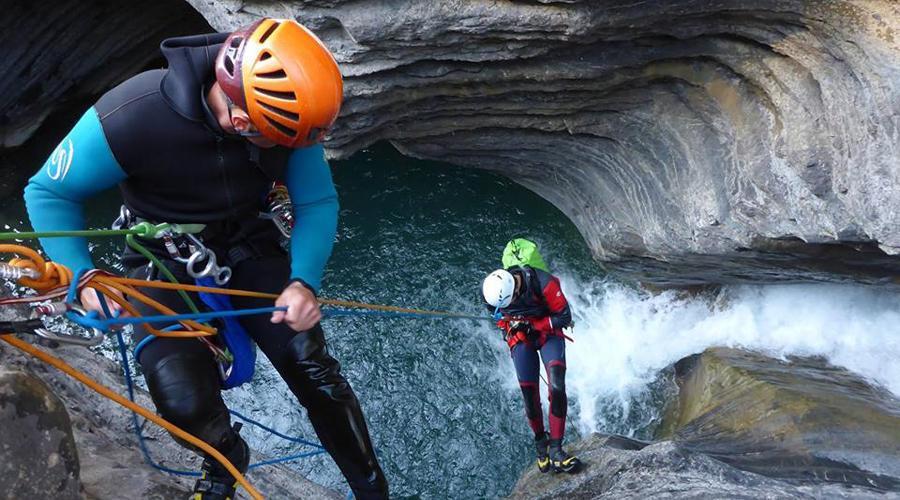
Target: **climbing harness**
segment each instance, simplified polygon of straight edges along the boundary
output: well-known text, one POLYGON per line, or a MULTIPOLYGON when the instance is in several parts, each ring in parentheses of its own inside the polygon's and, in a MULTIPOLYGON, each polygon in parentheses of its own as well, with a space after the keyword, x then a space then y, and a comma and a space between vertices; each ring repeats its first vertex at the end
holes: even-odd
POLYGON ((213 278, 216 284, 221 286, 227 284, 232 274, 231 268, 227 266, 219 266, 215 252, 205 246, 197 234, 207 228, 205 224, 155 224, 135 216, 126 206, 122 204, 119 215, 112 225, 113 229, 133 228, 140 224, 148 223, 154 226, 164 226, 153 234, 153 239, 161 239, 164 247, 172 260, 184 264, 188 275, 194 279, 213 278), (184 256, 182 249, 187 249, 188 256, 184 256))

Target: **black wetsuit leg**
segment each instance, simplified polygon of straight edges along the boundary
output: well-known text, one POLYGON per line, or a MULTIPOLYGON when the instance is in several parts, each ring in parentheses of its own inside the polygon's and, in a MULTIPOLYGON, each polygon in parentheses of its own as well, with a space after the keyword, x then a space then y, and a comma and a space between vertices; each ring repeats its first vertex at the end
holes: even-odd
MULTIPOLYGON (((220 376, 212 353, 203 343, 194 339, 156 338, 144 347, 138 360, 141 366, 152 398, 159 414, 170 422, 211 445, 224 454, 238 467, 247 463, 246 449, 237 433, 232 429, 228 410, 221 396, 220 376)), ((145 294, 180 313, 190 312, 183 300, 175 292, 155 289, 143 289, 145 294)), ((187 283, 193 282, 183 273, 184 266, 167 260, 168 267, 180 281, 187 283)), ((133 338, 135 345, 149 334, 142 325, 135 325, 133 338)), ((133 305, 144 315, 156 315, 159 311, 132 300, 133 305)), ((145 265, 129 272, 130 277, 144 279, 148 277, 148 269, 145 265)), ((202 308, 202 301, 194 294, 190 294, 195 303, 202 308)), ((178 442, 191 449, 195 448, 176 438, 178 442)), ((157 329, 168 326, 156 324, 157 329)))
POLYGON ((526 417, 533 432, 536 437, 541 437, 545 433, 540 399, 539 378, 540 362, 538 356, 538 352, 531 343, 519 342, 511 350, 511 355, 523 396, 526 417))
POLYGON ((565 355, 565 340, 558 336, 549 336, 540 350, 541 357, 547 373, 548 383, 549 413, 548 417, 550 434, 551 439, 562 439, 564 435, 567 412, 567 395, 565 385, 566 366, 565 355))
MULTIPOLYGON (((388 497, 388 486, 373 449, 363 414, 358 401, 350 385, 340 372, 340 365, 328 352, 322 328, 318 325, 306 332, 295 332, 283 324, 271 324, 269 315, 257 315, 240 318, 242 324, 285 381, 298 400, 306 409, 319 439, 342 471, 357 499, 379 499, 388 497)), ((242 261, 234 269, 229 287, 273 293, 281 293, 289 275, 289 262, 285 256, 271 256, 242 261)), ((266 307, 272 306, 272 300, 234 297, 231 302, 236 309, 266 307)))

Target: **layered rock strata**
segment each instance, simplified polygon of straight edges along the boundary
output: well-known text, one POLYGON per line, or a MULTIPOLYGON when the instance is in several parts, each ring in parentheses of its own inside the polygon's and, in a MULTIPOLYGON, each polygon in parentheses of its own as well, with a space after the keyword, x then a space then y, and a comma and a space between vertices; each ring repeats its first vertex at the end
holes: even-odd
POLYGON ((624 2, 609 0, 526 1, 446 0, 381 1, 317 0, 279 2, 256 0, 189 1, 217 30, 229 30, 263 15, 295 18, 314 29, 336 53, 346 76, 346 105, 327 145, 332 155, 342 158, 379 140, 389 140, 405 154, 502 172, 556 204, 578 226, 597 258, 630 275, 663 284, 748 281, 849 279, 882 283, 900 270, 900 148, 900 5, 888 0, 699 0, 624 2))
POLYGON ((57 144, 89 106, 105 91, 143 69, 163 66, 158 44, 165 37, 211 31, 210 27, 199 14, 181 0, 140 0, 124 2, 112 0, 58 0, 43 3, 16 1, 0 2, 0 41, 3 55, 0 62, 0 135, 0 200, 20 199, 24 182, 46 159, 57 144))

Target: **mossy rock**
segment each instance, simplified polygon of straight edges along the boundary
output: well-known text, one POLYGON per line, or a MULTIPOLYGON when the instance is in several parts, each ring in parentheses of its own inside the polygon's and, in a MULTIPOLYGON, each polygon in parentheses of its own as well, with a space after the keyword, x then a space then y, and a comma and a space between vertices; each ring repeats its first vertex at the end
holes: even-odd
POLYGON ((788 360, 776 360, 761 354, 719 347, 681 361, 675 366, 680 390, 677 408, 667 414, 659 437, 672 439, 681 448, 706 454, 736 467, 768 476, 805 482, 834 482, 859 485, 886 491, 897 491, 900 484, 900 402, 886 390, 872 385, 845 370, 830 365, 822 358, 792 358, 788 360))
POLYGON ((0 492, 6 498, 51 498, 68 499, 81 497, 81 487, 79 477, 79 462, 69 416, 63 404, 42 381, 23 371, 0 370, 0 421, 3 427, 0 438, 0 482, 3 486, 0 492))

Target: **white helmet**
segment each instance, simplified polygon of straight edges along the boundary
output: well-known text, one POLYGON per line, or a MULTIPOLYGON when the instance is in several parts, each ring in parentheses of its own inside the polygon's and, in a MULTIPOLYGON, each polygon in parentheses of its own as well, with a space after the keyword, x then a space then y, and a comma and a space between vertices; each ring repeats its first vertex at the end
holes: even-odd
POLYGON ((492 306, 502 308, 507 307, 512 301, 515 285, 515 281, 511 273, 503 269, 498 269, 487 276, 483 282, 482 293, 486 302, 492 306))

